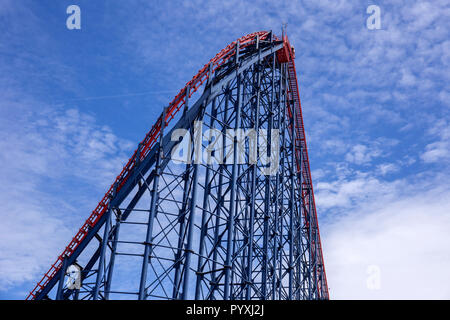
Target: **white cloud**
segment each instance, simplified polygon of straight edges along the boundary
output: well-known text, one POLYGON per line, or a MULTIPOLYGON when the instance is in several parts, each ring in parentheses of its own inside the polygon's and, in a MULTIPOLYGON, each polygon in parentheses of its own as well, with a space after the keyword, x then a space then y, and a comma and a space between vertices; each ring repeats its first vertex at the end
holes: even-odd
MULTIPOLYGON (((0 200, 3 204, 2 222, 0 226, 0 290, 6 290, 25 281, 34 280, 43 275, 43 269, 48 268, 70 239, 70 235, 74 229, 64 220, 56 216, 51 207, 41 204, 42 198, 49 195, 42 194, 32 187, 25 192, 21 193, 18 187, 7 183, 6 189, 12 189, 12 193, 2 187, 2 194, 0 200)), ((16 184, 23 184, 24 177, 20 177, 16 184)), ((60 207, 61 211, 69 212, 66 208, 60 207)))
POLYGON ((368 146, 360 144, 357 144, 352 147, 350 152, 348 152, 345 159, 350 162, 352 162, 356 164, 365 164, 371 162, 372 159, 381 155, 381 151, 377 148, 373 147, 374 148, 369 148, 368 146))
POLYGON ((371 201, 361 201, 357 206, 344 210, 345 214, 332 219, 332 223, 326 223, 321 226, 326 270, 332 299, 450 299, 449 276, 448 271, 450 267, 450 238, 448 234, 450 227, 450 189, 439 187, 426 191, 416 192, 408 196, 401 196, 394 189, 395 199, 386 194, 382 195, 368 194, 373 200, 377 200, 377 206, 371 201), (380 268, 380 290, 370 290, 367 285, 370 275, 367 270, 372 264, 380 268))
POLYGON ((378 165, 377 168, 381 175, 386 175, 386 174, 395 172, 399 170, 398 166, 392 163, 385 163, 378 165))
POLYGON ((449 145, 448 141, 439 141, 427 145, 426 152, 420 157, 426 162, 439 162, 440 160, 447 159, 450 157, 450 148, 449 150, 450 145, 449 145))
POLYGON ((426 146, 425 151, 421 156, 422 160, 427 163, 435 163, 450 160, 450 125, 444 120, 442 120, 437 122, 433 128, 429 130, 430 134, 439 137, 437 141, 430 143, 426 146))
MULTIPOLYGON (((115 136, 110 128, 98 125, 93 117, 74 109, 64 111, 48 107, 41 107, 39 113, 31 111, 34 105, 19 104, 20 113, 16 113, 10 108, 11 118, 5 117, 1 120, 0 139, 0 174, 3 178, 0 187, 0 201, 3 205, 0 228, 0 290, 7 290, 11 287, 33 279, 37 281, 49 267, 69 242, 98 200, 120 170, 126 159, 125 153, 131 153, 130 143, 115 136), (84 190, 81 195, 78 188, 84 190)), ((11 107, 15 102, 3 100, 2 105, 11 107)))
POLYGON ((439 16, 442 12, 439 5, 432 2, 426 2, 422 1, 409 5, 405 6, 403 13, 403 18, 409 22, 409 27, 410 31, 415 31, 429 27, 439 16))
POLYGON ((416 78, 412 73, 410 70, 404 69, 401 71, 402 75, 400 80, 400 84, 407 86, 412 86, 416 84, 416 78))
POLYGON ((342 175, 337 181, 323 182, 321 181, 316 184, 316 201, 320 210, 331 210, 331 212, 340 211, 343 207, 348 209, 369 201, 373 201, 374 197, 379 197, 384 196, 386 201, 387 198, 393 199, 394 191, 404 182, 400 180, 388 183, 375 177, 370 174, 359 172, 353 173, 354 177, 352 178, 348 176, 351 171, 347 171, 347 175, 346 175, 342 175))

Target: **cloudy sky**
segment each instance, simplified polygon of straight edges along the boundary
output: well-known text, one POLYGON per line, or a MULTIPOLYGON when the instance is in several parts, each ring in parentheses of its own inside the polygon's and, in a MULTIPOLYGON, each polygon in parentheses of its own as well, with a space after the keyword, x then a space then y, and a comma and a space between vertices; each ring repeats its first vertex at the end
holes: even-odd
POLYGON ((96 205, 163 108, 206 62, 231 41, 254 31, 273 30, 280 35, 282 23, 287 23, 287 34, 296 51, 296 60, 327 275, 332 299, 391 299, 450 298, 450 87, 450 3, 445 0, 421 1, 342 1, 338 0, 272 1, 212 1, 0 0, 0 204, 0 299, 23 299, 67 244, 96 205), (73 3, 81 7, 81 30, 68 30, 66 8, 73 3), (381 10, 381 30, 369 30, 366 25, 368 5, 378 5, 381 10))

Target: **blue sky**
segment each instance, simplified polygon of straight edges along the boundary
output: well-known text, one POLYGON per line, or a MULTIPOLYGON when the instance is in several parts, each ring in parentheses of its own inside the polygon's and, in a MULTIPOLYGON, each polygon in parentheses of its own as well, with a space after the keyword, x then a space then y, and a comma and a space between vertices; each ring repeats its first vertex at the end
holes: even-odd
POLYGON ((164 1, 0 0, 0 176, 0 201, 3 205, 0 227, 0 299, 23 299, 70 240, 95 206, 163 108, 206 62, 231 41, 254 31, 273 30, 279 35, 282 23, 287 23, 288 36, 296 51, 296 62, 323 246, 331 298, 450 298, 450 234, 450 108, 450 22, 449 1, 346 1, 332 0, 296 1, 164 1), (81 7, 81 30, 67 30, 65 9, 73 3, 81 7), (373 3, 381 8, 381 30, 368 30, 366 8, 373 3), (366 286, 374 266, 379 271, 380 287, 374 290, 366 286))

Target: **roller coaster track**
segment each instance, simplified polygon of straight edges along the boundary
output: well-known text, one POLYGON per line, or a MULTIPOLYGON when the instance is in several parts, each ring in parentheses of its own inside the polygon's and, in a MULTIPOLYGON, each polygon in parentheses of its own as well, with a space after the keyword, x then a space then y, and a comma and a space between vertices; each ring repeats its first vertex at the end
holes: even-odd
POLYGON ((263 42, 272 43, 272 49, 277 44, 276 56, 279 62, 286 65, 288 85, 286 89, 288 117, 293 118, 295 129, 295 145, 297 176, 298 181, 302 186, 302 204, 306 209, 302 210, 305 221, 305 228, 309 230, 317 228, 317 237, 309 233, 309 255, 316 258, 310 262, 314 271, 314 276, 310 277, 316 282, 317 292, 316 298, 323 299, 329 298, 324 264, 313 191, 312 186, 311 172, 308 157, 296 71, 294 62, 295 54, 286 35, 281 39, 266 31, 262 31, 246 35, 231 43, 217 54, 206 64, 196 74, 179 92, 159 116, 156 122, 138 145, 133 154, 96 207, 71 241, 43 277, 29 294, 26 299, 45 299, 56 283, 64 278, 65 261, 73 263, 89 242, 98 232, 106 220, 106 213, 114 206, 120 204, 136 185, 143 167, 148 171, 150 158, 154 158, 163 142, 164 131, 182 108, 188 109, 188 99, 203 86, 205 86, 214 78, 224 77, 221 73, 225 66, 235 63, 235 57, 247 48, 253 48, 263 42))

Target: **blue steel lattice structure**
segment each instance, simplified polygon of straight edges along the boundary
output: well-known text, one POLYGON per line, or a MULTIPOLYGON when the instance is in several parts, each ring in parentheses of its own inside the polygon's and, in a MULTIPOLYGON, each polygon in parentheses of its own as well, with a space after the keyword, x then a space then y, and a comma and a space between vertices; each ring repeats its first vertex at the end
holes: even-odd
POLYGON ((27 299, 213 299, 225 300, 246 299, 329 299, 307 150, 294 59, 294 51, 285 35, 280 39, 271 32, 262 31, 247 35, 233 42, 220 52, 193 77, 162 113, 104 197, 69 245, 29 295, 27 299), (74 264, 80 271, 80 286, 73 286, 67 281, 67 269, 74 264), (173 157, 181 151, 184 161, 174 161, 173 157), (239 130, 250 134, 239 141, 239 130))

